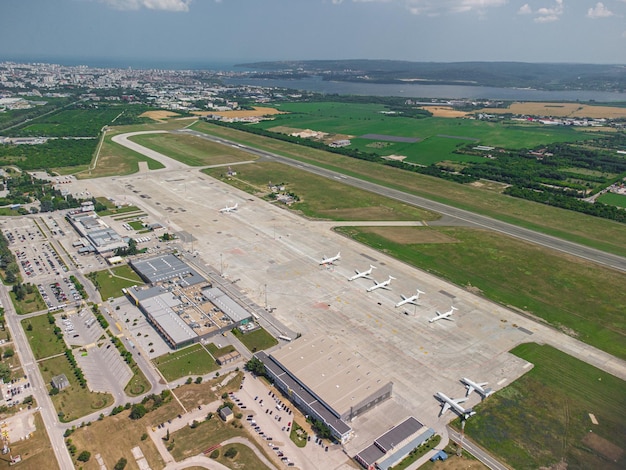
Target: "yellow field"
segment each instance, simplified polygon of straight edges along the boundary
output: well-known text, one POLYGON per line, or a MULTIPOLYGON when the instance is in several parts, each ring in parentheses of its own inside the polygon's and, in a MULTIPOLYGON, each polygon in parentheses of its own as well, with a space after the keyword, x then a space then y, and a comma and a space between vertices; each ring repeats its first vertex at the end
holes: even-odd
POLYGON ((454 110, 452 107, 444 106, 423 106, 422 108, 432 113, 434 117, 455 118, 460 117, 464 117, 468 114, 466 112, 454 110))
POLYGON ((260 117, 268 115, 280 114, 285 113, 274 108, 264 107, 254 107, 253 110, 225 111, 218 112, 212 111, 195 111, 191 113, 199 116, 205 116, 209 114, 213 115, 217 115, 229 118, 242 117, 260 117))
POLYGON ((160 110, 155 110, 153 111, 147 111, 140 115, 139 117, 146 117, 159 121, 163 119, 166 119, 170 117, 179 116, 179 114, 170 111, 160 110))
POLYGON ((575 103, 525 102, 512 103, 509 108, 484 108, 477 112, 492 114, 502 114, 509 113, 538 116, 565 117, 570 117, 607 118, 622 118, 626 117, 626 108, 606 106, 593 106, 575 103))

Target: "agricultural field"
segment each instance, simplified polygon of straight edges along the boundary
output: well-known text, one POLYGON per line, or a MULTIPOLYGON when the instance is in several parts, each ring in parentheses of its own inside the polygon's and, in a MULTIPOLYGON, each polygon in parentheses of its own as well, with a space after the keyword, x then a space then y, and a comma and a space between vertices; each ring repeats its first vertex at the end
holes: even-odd
POLYGON ((622 107, 612 106, 592 105, 577 103, 560 103, 538 102, 518 102, 510 104, 508 108, 484 108, 477 112, 493 114, 506 114, 510 113, 524 115, 559 117, 586 118, 626 118, 626 108, 622 107))
POLYGON ((164 355, 154 359, 154 363, 166 380, 169 382, 185 376, 193 376, 204 375, 218 369, 219 367, 206 350, 199 343, 186 348, 164 355))
POLYGON ((269 130, 276 126, 280 126, 326 132, 332 134, 342 134, 357 137, 367 134, 377 134, 417 138, 421 141, 412 144, 392 143, 377 151, 361 144, 361 140, 355 140, 353 146, 363 151, 386 155, 401 153, 407 156, 407 161, 419 161, 424 141, 433 137, 447 136, 473 141, 477 144, 513 149, 520 148, 529 148, 554 142, 571 142, 589 138, 570 128, 550 128, 540 125, 525 126, 466 119, 433 117, 421 119, 394 117, 382 113, 387 107, 378 104, 328 103, 281 103, 280 110, 291 113, 275 116, 273 121, 264 121, 256 125, 269 130))
POLYGON ((69 108, 31 121, 14 132, 16 135, 23 136, 74 137, 96 137, 104 126, 113 124, 115 119, 119 114, 124 112, 124 107, 110 107, 106 106, 97 108, 69 108))
POLYGON ((626 407, 625 382, 548 346, 530 343, 517 346, 512 353, 534 364, 534 368, 512 384, 496 393, 474 408, 478 413, 469 419, 465 427, 466 435, 488 449, 512 468, 523 470, 557 465, 561 461, 567 464, 567 469, 596 469, 614 470, 626 468, 626 425, 623 418, 626 407))
POLYGON ((626 317, 624 313, 626 293, 622 287, 626 282, 626 274, 574 257, 556 254, 542 247, 481 230, 457 227, 340 227, 337 231, 374 248, 379 249, 418 268, 462 286, 471 286, 472 291, 501 304, 540 318, 566 333, 622 359, 626 359, 626 317))
POLYGON ((225 181, 258 196, 267 196, 269 192, 268 183, 285 186, 285 191, 296 195, 300 200, 290 206, 291 210, 299 211, 306 216, 334 220, 434 220, 438 218, 436 214, 383 197, 342 184, 338 181, 329 180, 280 163, 263 162, 249 165, 237 165, 237 175, 231 177, 225 176, 223 167, 203 170, 206 174, 225 181))
POLYGON ((118 297, 122 295, 122 289, 130 287, 134 285, 143 285, 143 281, 129 265, 123 265, 96 272, 89 273, 88 277, 93 283, 100 293, 102 299, 106 299, 118 297))
POLYGON ((132 141, 175 159, 185 164, 192 166, 216 165, 244 161, 256 160, 258 157, 238 149, 208 141, 192 135, 182 134, 147 134, 143 135, 138 135, 128 138, 132 141))
MULTIPOLYGON (((255 135, 202 122, 193 125, 193 129, 273 152, 281 154, 293 159, 330 168, 343 173, 447 204, 499 219, 504 221, 622 256, 626 256, 626 233, 622 224, 578 213, 503 195, 486 187, 471 185, 462 185, 427 176, 392 168, 382 167, 377 164, 255 135)), ((230 180, 230 184, 237 185, 238 181, 230 180)))
POLYGON ((69 422, 80 418, 113 404, 114 400, 112 395, 108 393, 92 392, 87 388, 82 388, 75 377, 73 369, 65 355, 55 357, 38 362, 43 379, 47 386, 49 392, 52 388, 50 384, 53 377, 64 373, 71 385, 51 397, 61 422, 69 422))

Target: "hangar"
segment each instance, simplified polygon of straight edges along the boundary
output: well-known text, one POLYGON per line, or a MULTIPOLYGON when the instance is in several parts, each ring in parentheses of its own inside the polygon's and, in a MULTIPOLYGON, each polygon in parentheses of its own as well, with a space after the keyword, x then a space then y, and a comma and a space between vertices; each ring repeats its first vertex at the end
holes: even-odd
POLYGON ((344 444, 351 437, 352 429, 348 424, 352 419, 391 397, 393 384, 378 373, 373 364, 357 351, 347 349, 346 345, 328 337, 309 338, 301 337, 269 355, 262 351, 255 355, 265 366, 269 376, 273 379, 276 386, 307 414, 311 415, 329 426, 334 437, 344 444))

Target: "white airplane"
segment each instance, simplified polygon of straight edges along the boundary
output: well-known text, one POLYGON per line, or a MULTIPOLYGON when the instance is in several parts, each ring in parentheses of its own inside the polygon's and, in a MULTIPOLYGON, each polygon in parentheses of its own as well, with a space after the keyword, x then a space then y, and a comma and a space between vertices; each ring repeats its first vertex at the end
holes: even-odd
POLYGON ((233 206, 227 206, 219 210, 221 211, 218 212, 223 213, 229 213, 237 210, 238 206, 238 203, 237 203, 233 206))
POLYGON ((376 267, 370 264, 370 268, 366 271, 360 272, 357 270, 354 271, 357 273, 347 280, 352 281, 360 278, 364 278, 371 279, 370 276, 372 272, 373 269, 376 269, 376 267))
POLYGON ((319 264, 322 265, 330 265, 334 264, 334 262, 339 260, 341 259, 340 252, 338 252, 337 255, 328 258, 324 257, 323 258, 319 264))
POLYGON ((436 311, 437 315, 437 316, 430 319, 429 320, 430 324, 436 321, 441 319, 445 319, 451 321, 455 321, 451 318, 449 318, 454 312, 454 311, 458 310, 456 307, 452 306, 450 310, 444 313, 438 312, 440 311, 436 311))
POLYGON ((476 383, 471 380, 467 378, 462 378, 461 380, 465 385, 467 389, 467 393, 466 396, 468 396, 475 390, 483 397, 481 398, 486 398, 495 392, 491 388, 482 388, 488 383, 476 383))
POLYGON ((426 294, 418 289, 417 288, 417 292, 414 296, 407 297, 401 294, 401 296, 403 300, 394 305, 396 308, 408 303, 415 305, 417 305, 416 301, 419 299, 419 295, 422 294, 426 294))
POLYGON ((462 407, 460 404, 466 401, 468 397, 457 399, 451 399, 441 392, 437 392, 436 398, 441 401, 442 407, 439 416, 443 415, 447 410, 451 408, 455 410, 464 420, 476 414, 471 408, 467 409, 462 407))
POLYGON ((367 292, 371 292, 379 288, 383 288, 389 290, 391 289, 387 286, 391 283, 391 280, 395 279, 394 277, 390 275, 388 279, 385 281, 378 283, 375 279, 374 281, 375 285, 367 289, 367 292))

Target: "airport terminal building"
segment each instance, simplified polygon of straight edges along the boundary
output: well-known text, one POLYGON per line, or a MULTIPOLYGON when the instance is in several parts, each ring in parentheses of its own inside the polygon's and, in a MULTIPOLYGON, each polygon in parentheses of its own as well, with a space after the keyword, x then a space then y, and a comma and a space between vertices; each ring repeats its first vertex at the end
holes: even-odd
POLYGON ((307 414, 323 422, 330 428, 333 435, 342 444, 348 441, 352 434, 352 429, 348 423, 354 418, 391 397, 393 383, 387 380, 375 370, 373 364, 357 352, 348 350, 346 346, 329 337, 310 339, 302 337, 269 355, 262 351, 255 355, 265 366, 269 376, 277 387, 307 414))
POLYGON ((133 287, 122 290, 127 296, 142 312, 150 323, 172 349, 178 349, 211 337, 238 326, 252 322, 252 315, 218 288, 212 287, 208 281, 190 266, 171 253, 154 257, 131 260, 131 266, 149 286, 133 287))

